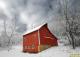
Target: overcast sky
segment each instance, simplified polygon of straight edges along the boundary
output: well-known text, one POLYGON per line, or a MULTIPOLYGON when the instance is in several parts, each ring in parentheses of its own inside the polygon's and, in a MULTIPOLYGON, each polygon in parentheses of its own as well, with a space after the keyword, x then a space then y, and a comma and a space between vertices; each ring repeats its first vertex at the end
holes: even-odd
MULTIPOLYGON (((22 33, 26 31, 26 30, 30 30, 32 27, 36 27, 44 23, 48 23, 49 24, 49 28, 52 32, 57 31, 59 32, 60 31, 64 29, 62 28, 64 23, 65 23, 63 19, 62 21, 61 13, 62 15, 61 10, 60 8, 63 7, 64 1, 65 0, 0 0, 0 27, 4 26, 3 25, 2 19, 4 19, 4 16, 3 15, 7 16, 6 20, 8 18, 14 18, 15 15, 16 17, 16 25, 18 28, 16 31, 20 33, 22 33), (60 2, 61 4, 63 6, 60 6, 60 2)), ((73 8, 78 8, 78 7, 80 4, 80 0, 66 0, 69 1, 69 6, 73 8)))

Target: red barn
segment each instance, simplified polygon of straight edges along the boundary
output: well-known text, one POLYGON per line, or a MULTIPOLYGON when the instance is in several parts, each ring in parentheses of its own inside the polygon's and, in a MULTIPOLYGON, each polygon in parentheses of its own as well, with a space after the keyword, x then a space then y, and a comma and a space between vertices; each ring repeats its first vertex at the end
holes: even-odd
POLYGON ((57 40, 57 38, 52 34, 48 28, 47 24, 45 24, 40 26, 36 28, 35 28, 31 31, 27 32, 24 36, 23 34, 23 52, 27 52, 36 53, 46 49, 53 46, 57 46, 58 45, 57 40))

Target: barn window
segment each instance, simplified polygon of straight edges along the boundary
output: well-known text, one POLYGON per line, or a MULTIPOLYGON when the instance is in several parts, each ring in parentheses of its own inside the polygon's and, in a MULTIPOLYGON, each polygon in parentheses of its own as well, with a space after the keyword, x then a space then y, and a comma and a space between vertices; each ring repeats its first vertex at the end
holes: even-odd
POLYGON ((36 47, 34 46, 36 45, 32 44, 32 49, 36 47))
POLYGON ((28 49, 32 47, 30 46, 28 46, 28 49))
POLYGON ((35 47, 35 45, 33 44, 30 46, 25 46, 25 49, 31 49, 29 48, 34 49, 35 47))

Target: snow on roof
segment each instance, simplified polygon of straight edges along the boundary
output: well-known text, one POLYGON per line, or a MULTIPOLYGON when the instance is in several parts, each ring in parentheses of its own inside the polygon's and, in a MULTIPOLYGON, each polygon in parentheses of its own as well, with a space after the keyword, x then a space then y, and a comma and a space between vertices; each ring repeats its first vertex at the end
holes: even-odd
POLYGON ((33 29, 27 31, 22 35, 28 34, 35 31, 40 29, 40 28, 46 24, 48 23, 45 23, 33 29))

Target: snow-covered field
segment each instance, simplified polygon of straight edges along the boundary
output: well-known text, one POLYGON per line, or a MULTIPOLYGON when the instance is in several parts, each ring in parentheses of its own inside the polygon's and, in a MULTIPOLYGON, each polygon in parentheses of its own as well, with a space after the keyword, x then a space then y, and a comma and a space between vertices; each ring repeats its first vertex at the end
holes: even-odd
POLYGON ((78 48, 77 47, 74 51, 71 47, 70 49, 70 46, 60 46, 52 47, 48 49, 36 54, 31 54, 33 53, 29 54, 31 53, 23 53, 22 50, 22 46, 18 45, 19 46, 14 46, 13 45, 12 50, 8 51, 6 50, 0 51, 0 57, 70 57, 70 54, 76 53, 80 53, 80 49, 78 48))

